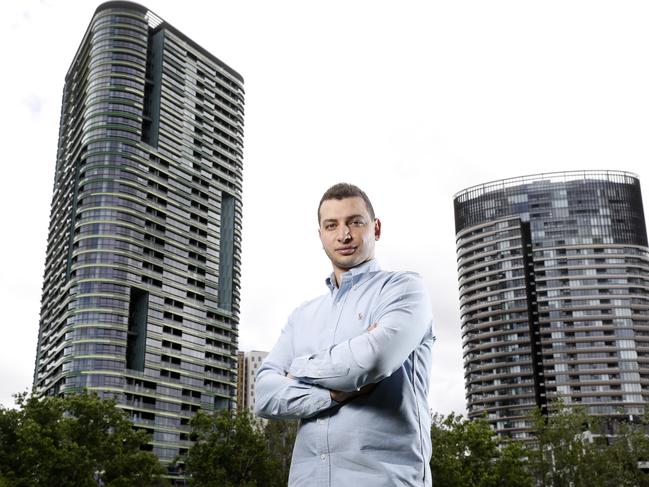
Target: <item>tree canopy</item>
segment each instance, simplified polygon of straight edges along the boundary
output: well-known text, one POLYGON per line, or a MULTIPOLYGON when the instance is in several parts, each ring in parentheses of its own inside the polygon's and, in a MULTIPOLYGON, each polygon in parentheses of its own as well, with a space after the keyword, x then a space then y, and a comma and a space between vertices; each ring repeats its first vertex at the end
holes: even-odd
POLYGON ((590 415, 581 407, 556 402, 551 405, 549 415, 535 414, 532 427, 533 433, 529 442, 499 441, 485 419, 469 420, 453 414, 448 416, 434 415, 431 433, 433 448, 431 465, 434 487, 533 487, 649 487, 649 475, 639 467, 649 460, 649 422, 647 417, 631 419, 622 415, 602 418, 590 415))
MULTIPOLYGON (((431 434, 433 455, 430 462, 434 487, 649 487, 649 477, 644 467, 649 465, 649 418, 609 417, 601 418, 588 415, 583 408, 559 403, 553 403, 548 416, 535 413, 532 442, 500 441, 485 419, 468 420, 459 415, 433 415, 431 434)), ((95 394, 85 393, 71 396, 38 398, 24 394, 17 395, 17 408, 0 407, 0 487, 29 487, 37 485, 87 487, 149 487, 169 485, 161 476, 166 472, 153 453, 145 450, 150 439, 147 433, 137 429, 113 400, 102 400, 95 394)), ((198 412, 191 421, 193 445, 182 460, 190 485, 197 487, 274 487, 287 485, 293 446, 298 428, 296 421, 271 421, 265 424, 254 418, 249 411, 222 410, 211 414, 198 412)))
POLYGON ((532 487, 534 484, 525 464, 525 452, 523 446, 518 443, 499 444, 488 422, 482 419, 469 420, 452 413, 445 417, 438 414, 434 414, 431 432, 432 446, 431 471, 435 487, 532 487))
POLYGON ((278 475, 281 480, 281 485, 287 485, 288 481, 293 449, 297 434, 298 424, 298 420, 276 420, 267 422, 264 430, 271 454, 275 457, 279 469, 278 475))
POLYGON ((275 487, 286 485, 278 459, 271 452, 261 424, 246 408, 240 411, 223 410, 210 414, 200 412, 191 420, 193 445, 190 449, 185 460, 185 469, 190 478, 190 485, 198 487, 275 487))
POLYGON ((649 460, 649 441, 646 417, 634 422, 623 416, 605 418, 588 415, 583 407, 567 405, 561 402, 555 402, 552 406, 550 415, 546 417, 537 412, 534 421, 537 442, 529 448, 529 467, 541 487, 636 487, 649 486, 649 476, 639 468, 639 462, 649 460))
POLYGON ((148 486, 165 485, 160 476, 165 471, 153 453, 141 449, 150 439, 145 432, 136 430, 123 411, 117 408, 114 401, 101 399, 95 394, 84 393, 65 397, 46 397, 41 399, 23 394, 16 396, 17 409, 0 407, 0 486, 9 485, 16 487, 43 485, 52 486, 56 485, 81 487, 102 485, 106 487, 148 486))

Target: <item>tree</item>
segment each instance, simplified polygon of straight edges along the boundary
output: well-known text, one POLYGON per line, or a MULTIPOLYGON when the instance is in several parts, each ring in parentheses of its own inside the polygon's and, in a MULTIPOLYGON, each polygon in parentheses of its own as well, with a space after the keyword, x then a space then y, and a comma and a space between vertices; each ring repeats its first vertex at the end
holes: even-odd
POLYGON ((200 412, 191 420, 193 445, 190 449, 185 460, 185 469, 190 477, 190 485, 198 487, 272 487, 284 485, 278 460, 271 454, 262 428, 246 408, 238 412, 231 410, 221 410, 210 415, 200 412))
POLYGON ((297 434, 298 424, 298 420, 273 420, 267 422, 264 432, 269 446, 270 451, 277 461, 280 471, 280 476, 282 485, 287 485, 288 481, 293 449, 297 434))
POLYGON ((573 486, 592 485, 597 476, 598 453, 586 432, 589 424, 588 416, 583 408, 571 408, 561 402, 556 402, 550 408, 551 413, 547 416, 543 415, 537 410, 534 417, 534 428, 536 440, 535 448, 530 452, 530 466, 540 486, 566 487, 573 486))
POLYGON ((446 417, 435 413, 431 430, 432 448, 431 468, 433 479, 433 484, 437 487, 499 487, 503 486, 514 487, 531 487, 533 484, 531 475, 527 471, 525 464, 525 451, 523 446, 517 443, 498 444, 487 421, 481 419, 469 420, 452 413, 446 417))
POLYGON ((649 474, 639 469, 639 462, 649 462, 649 418, 646 414, 639 423, 627 422, 618 423, 613 425, 613 435, 607 438, 607 447, 604 458, 608 460, 608 465, 603 467, 608 475, 608 485, 644 487, 649 487, 649 474))
POLYGON ((638 462, 649 460, 649 439, 647 435, 647 419, 636 424, 618 419, 610 419, 606 422, 597 417, 589 416, 583 407, 567 405, 560 401, 551 404, 550 413, 547 417, 537 412, 534 421, 535 434, 537 442, 534 449, 530 449, 530 467, 540 486, 552 487, 638 487, 649 486, 649 476, 638 468, 638 462))
POLYGON ((102 400, 95 394, 85 393, 66 397, 53 397, 39 398, 22 394, 16 396, 17 409, 0 408, 0 478, 8 485, 17 487, 39 485, 71 485, 81 487, 103 485, 107 487, 145 486, 162 485, 160 475, 165 471, 154 454, 140 449, 148 442, 148 435, 142 431, 136 431, 124 412, 117 408, 114 400, 102 400))

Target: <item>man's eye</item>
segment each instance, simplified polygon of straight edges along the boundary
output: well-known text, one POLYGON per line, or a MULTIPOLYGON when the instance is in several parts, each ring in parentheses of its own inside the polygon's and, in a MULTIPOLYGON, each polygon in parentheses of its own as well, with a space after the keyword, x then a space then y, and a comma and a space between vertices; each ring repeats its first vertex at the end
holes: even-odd
POLYGON ((364 222, 361 220, 355 220, 350 223, 350 224, 354 226, 359 226, 363 225, 364 222))
POLYGON ((326 224, 325 226, 325 230, 334 230, 336 227, 336 225, 334 224, 326 224))

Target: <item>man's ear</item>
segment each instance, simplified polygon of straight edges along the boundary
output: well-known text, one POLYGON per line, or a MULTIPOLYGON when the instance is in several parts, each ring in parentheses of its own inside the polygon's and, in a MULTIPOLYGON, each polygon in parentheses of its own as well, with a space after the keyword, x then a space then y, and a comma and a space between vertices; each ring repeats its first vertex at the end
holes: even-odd
POLYGON ((377 242, 380 238, 381 232, 381 222, 377 217, 374 222, 374 229, 375 239, 377 242))

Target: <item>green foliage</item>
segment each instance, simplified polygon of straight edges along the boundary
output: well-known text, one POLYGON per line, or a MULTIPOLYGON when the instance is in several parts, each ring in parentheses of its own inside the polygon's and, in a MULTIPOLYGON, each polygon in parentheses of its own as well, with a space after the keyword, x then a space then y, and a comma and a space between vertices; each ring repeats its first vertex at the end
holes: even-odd
POLYGON ((544 416, 537 411, 534 418, 534 425, 537 441, 536 448, 530 452, 530 465, 533 473, 541 485, 553 486, 557 487, 574 485, 575 487, 592 484, 597 474, 596 470, 598 459, 597 450, 589 440, 586 431, 589 426, 589 419, 583 408, 570 408, 561 403, 557 403, 555 407, 551 408, 552 413, 549 417, 544 416))
POLYGON ((149 441, 145 432, 135 430, 123 411, 117 408, 114 401, 102 400, 95 394, 84 394, 65 397, 48 397, 41 399, 24 394, 18 395, 16 401, 18 409, 0 408, 0 487, 2 482, 15 487, 39 485, 97 486, 100 481, 107 487, 145 486, 160 485, 160 476, 164 471, 154 454, 139 449, 149 441))
MULTIPOLYGON (((553 412, 547 417, 537 412, 534 419, 535 443, 530 445, 514 442, 499 443, 486 419, 468 420, 456 415, 434 415, 431 433, 433 452, 431 464, 434 487, 649 487, 649 475, 638 468, 638 462, 649 462, 649 415, 640 422, 603 421, 586 414, 584 409, 556 403, 549 409, 553 412)), ((34 485, 88 487, 147 487, 168 485, 161 476, 165 471, 153 454, 142 450, 148 439, 146 432, 136 430, 123 411, 116 407, 115 402, 102 400, 92 393, 39 399, 23 394, 17 396, 15 409, 0 407, 0 487, 30 487, 34 485)), ((210 415, 199 412, 191 421, 195 443, 188 452, 185 466, 190 485, 198 487, 271 487, 286 486, 297 429, 296 421, 269 421, 264 428, 247 410, 240 412, 225 410, 210 415)))
POLYGON ((297 434, 298 424, 298 420, 276 420, 272 421, 268 421, 264 430, 271 454, 276 458, 279 468, 279 476, 282 485, 287 485, 292 457, 293 448, 297 434))
POLYGON ((453 414, 445 417, 435 413, 431 430, 432 447, 431 470, 435 487, 533 487, 532 479, 525 467, 523 447, 515 442, 499 445, 489 424, 483 419, 469 420, 453 414))
POLYGON ((536 412, 533 423, 535 442, 530 444, 513 442, 498 444, 488 423, 481 419, 469 421, 453 414, 446 417, 435 414, 431 432, 433 447, 431 464, 434 487, 521 487, 534 485, 544 487, 649 487, 649 475, 638 468, 638 461, 649 461, 649 417, 634 423, 609 418, 606 423, 597 417, 589 416, 583 408, 569 406, 559 402, 551 404, 549 417, 536 412))
POLYGON ((534 420, 537 442, 534 449, 530 449, 529 461, 530 467, 540 486, 555 487, 640 487, 649 486, 649 476, 638 468, 638 461, 649 459, 649 444, 647 423, 646 419, 638 424, 610 420, 607 424, 598 418, 587 415, 582 407, 571 407, 557 401, 551 408, 552 413, 546 418, 537 412, 534 420))
POLYGON ((624 423, 618 426, 615 437, 609 439, 605 454, 601 456, 608 461, 606 465, 600 465, 600 470, 605 470, 607 474, 607 485, 649 487, 649 475, 638 468, 638 462, 649 462, 649 419, 646 415, 639 424, 624 423))
POLYGON ((247 409, 238 412, 231 410, 222 410, 210 415, 200 412, 192 419, 191 424, 195 443, 189 450, 185 463, 185 470, 190 476, 190 485, 198 487, 272 487, 284 485, 279 464, 275 456, 271 454, 263 429, 247 409))

